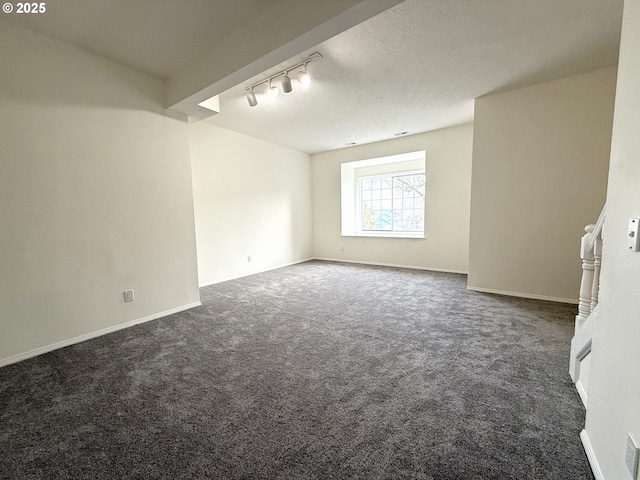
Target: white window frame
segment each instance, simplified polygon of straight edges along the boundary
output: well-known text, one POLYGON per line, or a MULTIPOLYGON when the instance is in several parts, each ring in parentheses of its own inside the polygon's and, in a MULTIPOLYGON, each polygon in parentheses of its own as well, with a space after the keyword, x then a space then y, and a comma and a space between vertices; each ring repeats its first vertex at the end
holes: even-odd
MULTIPOLYGON (((341 164, 341 236, 398 238, 412 238, 425 239, 425 231, 414 232, 387 230, 361 230, 361 215, 360 180, 365 177, 385 177, 424 173, 426 182, 426 151, 417 151, 403 154, 374 158, 341 164)), ((426 211, 427 199, 425 190, 425 222, 424 227, 426 230, 426 211)))
MULTIPOLYGON (((413 236, 417 235, 424 236, 424 223, 422 231, 411 231, 393 230, 393 226, 391 230, 366 230, 362 229, 362 207, 363 201, 361 197, 362 193, 362 183, 364 179, 387 178, 391 178, 412 175, 425 174, 424 170, 411 170, 409 171, 403 171, 381 174, 356 176, 356 189, 355 216, 356 220, 355 231, 357 235, 384 234, 396 234, 404 236, 409 235, 413 236)), ((393 206, 393 195, 391 199, 392 204, 393 206)), ((392 205, 392 212, 395 210, 392 205)), ((424 209, 423 211, 423 219, 424 217, 424 209)))

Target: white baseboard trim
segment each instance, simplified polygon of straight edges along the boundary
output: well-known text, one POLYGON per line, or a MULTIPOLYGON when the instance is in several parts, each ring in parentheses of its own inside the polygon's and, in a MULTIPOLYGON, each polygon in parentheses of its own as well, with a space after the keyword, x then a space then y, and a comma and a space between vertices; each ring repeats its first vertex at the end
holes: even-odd
POLYGON ((588 398, 588 394, 584 387, 584 386, 580 380, 575 384, 575 386, 577 391, 580 397, 585 408, 586 409, 587 408, 588 398))
POLYGON ((428 267, 411 265, 407 265, 386 263, 376 262, 358 261, 333 258, 314 257, 313 260, 336 262, 367 265, 411 269, 430 271, 449 273, 461 274, 465 275, 469 273, 467 271, 452 269, 446 269, 434 267, 428 267))
POLYGON ((582 442, 585 452, 596 480, 605 480, 596 458, 595 453, 592 447, 586 430, 582 430, 580 434, 580 438, 582 442))
POLYGON ((201 305, 200 301, 174 308, 136 319, 120 324, 65 340, 6 358, 0 359, 0 368, 30 358, 55 350, 78 343, 107 334, 153 320, 196 307, 201 305))
POLYGON ((492 289, 477 287, 467 286, 467 289, 483 293, 487 293, 533 299, 557 302, 561 303, 578 304, 578 300, 573 298, 572 299, 542 295, 532 294, 525 293, 492 289))
POLYGON ((313 260, 313 257, 303 259, 299 260, 262 269, 261 269, 244 274, 230 277, 226 277, 212 281, 208 281, 205 283, 199 285, 200 288, 228 281, 234 280, 269 271, 301 263, 307 262, 313 260))

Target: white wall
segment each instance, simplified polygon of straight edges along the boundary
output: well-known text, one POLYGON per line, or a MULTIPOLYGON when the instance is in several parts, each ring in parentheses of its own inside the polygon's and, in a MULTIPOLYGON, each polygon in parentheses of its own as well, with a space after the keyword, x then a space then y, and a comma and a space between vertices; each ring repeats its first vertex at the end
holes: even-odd
POLYGON ((605 200, 615 89, 616 67, 477 98, 475 108, 468 285, 470 289, 565 301, 577 301, 581 272, 579 253, 579 241, 586 225, 597 220, 605 200))
POLYGON ((602 478, 608 480, 627 480, 632 478, 624 463, 627 433, 631 433, 640 444, 640 312, 637 301, 640 290, 640 252, 629 252, 627 245, 627 228, 630 217, 640 217, 640 88, 640 57, 637 52, 640 41, 640 0, 625 0, 611 155, 611 161, 607 200, 607 216, 604 230, 603 259, 598 323, 594 331, 588 408, 586 422, 587 443, 591 445, 602 474, 602 478))
POLYGON ((6 364, 105 329, 115 329, 132 322, 199 302, 187 127, 183 119, 173 118, 163 110, 164 91, 162 82, 73 47, 3 23, 0 33, 0 304, 0 364, 6 364), (136 301, 124 304, 123 290, 135 289, 136 301))
POLYGON ((305 260, 311 258, 311 197, 310 158, 308 154, 289 149, 215 126, 205 121, 189 125, 190 134, 199 277, 201 286, 305 260), (253 257, 251 262, 246 261, 248 256, 253 257))
POLYGON ((464 125, 436 131, 370 144, 312 155, 313 203, 313 254, 315 258, 393 265, 460 272, 466 272, 468 265, 469 205, 473 125, 464 125), (342 163, 410 152, 426 149, 426 206, 425 239, 341 237, 340 174, 342 163))

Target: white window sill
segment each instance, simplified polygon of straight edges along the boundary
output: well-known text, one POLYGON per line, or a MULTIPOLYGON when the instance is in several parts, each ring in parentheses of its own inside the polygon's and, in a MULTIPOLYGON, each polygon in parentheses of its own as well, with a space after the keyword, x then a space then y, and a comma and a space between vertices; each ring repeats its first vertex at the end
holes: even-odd
POLYGON ((378 232, 357 233, 341 234, 341 237, 362 237, 385 238, 391 238, 414 239, 426 239, 425 235, 422 233, 414 234, 416 233, 390 232, 386 232, 376 231, 378 232))

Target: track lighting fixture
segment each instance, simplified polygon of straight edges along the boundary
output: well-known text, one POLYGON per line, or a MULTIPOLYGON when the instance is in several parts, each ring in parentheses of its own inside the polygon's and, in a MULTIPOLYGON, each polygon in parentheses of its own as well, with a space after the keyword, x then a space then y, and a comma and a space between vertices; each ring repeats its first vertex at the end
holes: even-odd
POLYGON ((275 86, 272 85, 271 80, 269 80, 269 84, 267 89, 266 92, 267 97, 271 100, 273 100, 280 94, 280 90, 275 86))
POLYGON ((256 106, 258 102, 253 88, 263 84, 267 84, 266 95, 270 100, 274 100, 280 93, 280 89, 271 83, 280 76, 280 85, 282 92, 289 93, 293 90, 291 78, 288 73, 302 67, 304 69, 297 73, 296 77, 298 81, 303 88, 307 88, 311 82, 311 78, 307 70, 307 65, 312 61, 322 57, 321 53, 315 52, 309 56, 306 60, 294 65, 252 85, 245 90, 247 90, 246 97, 250 106, 256 106))
POLYGON ((285 93, 290 93, 292 90, 292 86, 290 77, 288 76, 288 72, 282 77, 281 82, 282 91, 285 93))
POLYGON ((254 92, 252 87, 251 89, 247 91, 247 100, 250 106, 253 107, 257 105, 257 100, 254 92))
POLYGON ((298 82, 300 83, 303 88, 308 88, 312 79, 306 70, 306 63, 304 66, 304 71, 302 71, 298 72, 297 77, 298 82))

